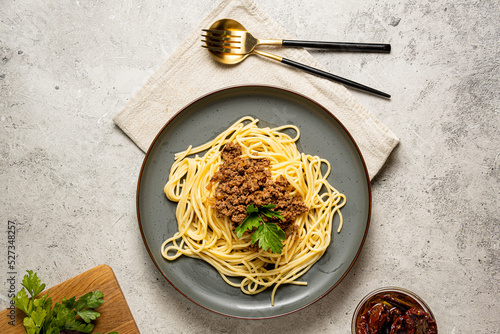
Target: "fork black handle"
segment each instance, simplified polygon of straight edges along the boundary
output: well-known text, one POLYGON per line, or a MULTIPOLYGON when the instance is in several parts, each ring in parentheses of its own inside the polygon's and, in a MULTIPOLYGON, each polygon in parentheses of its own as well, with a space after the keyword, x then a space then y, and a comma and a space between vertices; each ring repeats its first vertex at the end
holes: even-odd
POLYGON ((355 52, 374 52, 389 53, 391 50, 391 44, 364 43, 355 43, 333 42, 314 41, 294 40, 283 40, 282 45, 286 47, 299 47, 318 48, 334 50, 338 51, 355 52))
POLYGON ((284 58, 282 58, 281 61, 283 63, 299 69, 301 69, 313 74, 341 83, 356 89, 372 93, 386 98, 392 97, 388 94, 375 89, 353 81, 338 76, 303 64, 284 58))

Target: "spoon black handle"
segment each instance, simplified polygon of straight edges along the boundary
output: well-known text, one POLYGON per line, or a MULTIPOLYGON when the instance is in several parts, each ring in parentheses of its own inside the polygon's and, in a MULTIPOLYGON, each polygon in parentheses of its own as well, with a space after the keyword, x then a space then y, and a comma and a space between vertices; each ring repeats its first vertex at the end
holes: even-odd
POLYGON ((318 48, 334 50, 338 51, 355 52, 376 52, 389 53, 391 50, 391 44, 364 43, 355 43, 333 42, 314 41, 294 40, 282 40, 282 46, 289 47, 299 47, 318 48))
POLYGON ((282 58, 281 61, 283 63, 299 69, 301 69, 313 74, 338 82, 356 89, 372 93, 386 98, 392 97, 388 94, 375 89, 350 80, 335 75, 300 63, 284 58, 282 58))

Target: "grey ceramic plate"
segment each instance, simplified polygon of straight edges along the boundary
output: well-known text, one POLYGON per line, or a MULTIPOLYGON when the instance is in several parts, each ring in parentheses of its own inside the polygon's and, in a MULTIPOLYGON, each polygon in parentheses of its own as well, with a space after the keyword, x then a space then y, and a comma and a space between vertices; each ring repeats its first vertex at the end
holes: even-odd
MULTIPOLYGON (((340 283, 356 260, 367 234, 371 211, 371 193, 367 169, 357 146, 342 124, 325 109, 314 101, 299 94, 270 86, 240 86, 220 90, 200 98, 188 105, 167 123, 154 140, 145 157, 138 181, 137 206, 139 225, 145 245, 154 263, 166 279, 187 298, 201 306, 218 313, 233 317, 258 319, 276 317, 296 311, 318 300, 340 283), (285 285, 276 290, 275 306, 271 306, 270 289, 257 295, 245 295, 241 291, 226 284, 215 269, 201 260, 182 257, 172 262, 163 259, 160 250, 163 241, 178 231, 175 215, 176 203, 169 202, 163 191, 173 159, 174 153, 184 150, 190 145, 196 146, 212 139, 238 119, 246 114, 258 118, 261 125, 274 125, 295 124, 301 129, 301 135, 298 145, 299 150, 328 159, 333 169, 329 182, 347 197, 347 204, 342 210, 344 218, 344 227, 340 234, 333 232, 333 241, 324 255, 301 279, 309 282, 307 286, 285 285)), ((334 223, 335 231, 338 224, 336 219, 334 223)))

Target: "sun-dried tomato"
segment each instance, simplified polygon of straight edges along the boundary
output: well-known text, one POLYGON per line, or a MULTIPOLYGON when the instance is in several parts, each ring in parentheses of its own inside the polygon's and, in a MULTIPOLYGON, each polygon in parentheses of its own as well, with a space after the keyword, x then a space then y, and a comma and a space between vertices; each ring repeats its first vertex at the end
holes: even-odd
POLYGON ((357 334, 437 334, 437 326, 435 321, 431 315, 420 307, 418 303, 412 299, 403 295, 395 296, 388 294, 377 296, 366 305, 357 323, 357 334))

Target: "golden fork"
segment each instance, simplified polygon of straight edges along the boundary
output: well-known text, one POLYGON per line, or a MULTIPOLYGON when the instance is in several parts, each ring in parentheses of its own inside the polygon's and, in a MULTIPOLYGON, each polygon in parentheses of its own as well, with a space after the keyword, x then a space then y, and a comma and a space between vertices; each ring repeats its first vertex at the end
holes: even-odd
POLYGON ((390 52, 391 48, 391 44, 363 43, 329 42, 317 41, 292 40, 274 39, 259 39, 254 37, 250 32, 246 31, 244 27, 236 21, 229 19, 218 20, 219 27, 229 27, 236 26, 240 29, 203 29, 206 34, 201 36, 205 38, 204 42, 214 47, 219 47, 218 52, 223 52, 231 54, 244 54, 252 52, 258 45, 274 45, 288 47, 303 47, 329 49, 339 51, 362 52, 390 52))

